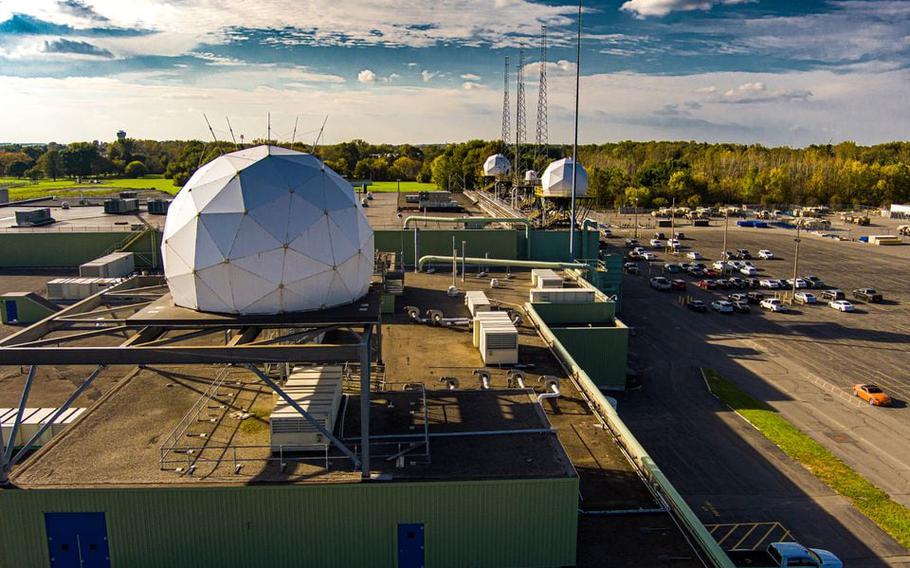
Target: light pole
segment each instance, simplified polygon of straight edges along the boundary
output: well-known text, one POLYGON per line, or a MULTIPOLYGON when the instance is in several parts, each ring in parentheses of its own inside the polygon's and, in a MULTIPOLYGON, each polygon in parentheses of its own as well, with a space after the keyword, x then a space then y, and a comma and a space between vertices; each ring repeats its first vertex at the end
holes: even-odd
POLYGON ((797 288, 798 269, 799 257, 799 251, 801 239, 800 238, 800 225, 801 224, 797 223, 797 231, 795 241, 795 246, 794 265, 792 285, 792 296, 791 300, 795 300, 795 296, 797 288))
POLYGON ((634 234, 633 238, 637 239, 639 236, 638 228, 638 224, 637 217, 638 219, 637 204, 637 198, 633 198, 633 214, 634 234))
POLYGON ((725 210, 725 214, 724 216, 725 220, 723 238, 723 247, 720 260, 726 260, 727 246, 728 224, 729 216, 729 212, 725 210))

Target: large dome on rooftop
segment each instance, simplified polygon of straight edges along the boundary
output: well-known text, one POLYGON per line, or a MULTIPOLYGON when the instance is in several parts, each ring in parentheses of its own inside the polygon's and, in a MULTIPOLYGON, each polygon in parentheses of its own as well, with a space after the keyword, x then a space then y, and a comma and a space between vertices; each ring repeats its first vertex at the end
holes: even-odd
POLYGON ((494 154, 487 158, 483 166, 484 176, 491 177, 498 177, 507 175, 510 173, 511 169, 510 163, 507 157, 502 154, 494 154))
MULTIPOLYGON (((541 177, 542 193, 544 197, 559 198, 572 196, 572 173, 574 161, 570 158, 564 158, 553 162, 548 166, 541 177)), ((583 197, 587 194, 588 186, 588 175, 584 167, 579 163, 576 169, 575 192, 575 197, 583 197)))
POLYGON ((162 251, 166 280, 176 305, 204 311, 244 314, 271 314, 322 309, 353 302, 367 293, 373 271, 374 235, 350 184, 312 155, 272 146, 259 146, 221 156, 199 169, 173 200, 166 218, 162 251))

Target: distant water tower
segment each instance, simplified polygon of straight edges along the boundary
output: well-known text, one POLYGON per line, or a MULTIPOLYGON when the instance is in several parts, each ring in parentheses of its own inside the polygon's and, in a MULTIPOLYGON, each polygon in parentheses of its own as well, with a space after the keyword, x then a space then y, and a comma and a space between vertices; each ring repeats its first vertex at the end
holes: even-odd
POLYGON ((126 138, 127 134, 125 131, 121 130, 120 129, 117 133, 117 136, 118 140, 122 140, 126 138))

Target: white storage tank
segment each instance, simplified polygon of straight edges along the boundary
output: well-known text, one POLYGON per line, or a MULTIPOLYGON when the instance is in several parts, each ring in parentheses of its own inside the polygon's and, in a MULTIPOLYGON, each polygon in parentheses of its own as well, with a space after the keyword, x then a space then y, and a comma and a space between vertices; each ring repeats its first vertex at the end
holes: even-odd
POLYGON ((532 288, 529 293, 529 299, 531 303, 593 303, 595 300, 595 292, 593 289, 581 288, 532 288))
MULTIPOLYGON (((574 163, 571 158, 565 158, 551 163, 544 172, 541 179, 542 195, 546 198, 569 198, 572 194, 572 172, 574 163)), ((588 184, 588 174, 580 163, 576 169, 576 197, 583 197, 587 194, 588 184)))

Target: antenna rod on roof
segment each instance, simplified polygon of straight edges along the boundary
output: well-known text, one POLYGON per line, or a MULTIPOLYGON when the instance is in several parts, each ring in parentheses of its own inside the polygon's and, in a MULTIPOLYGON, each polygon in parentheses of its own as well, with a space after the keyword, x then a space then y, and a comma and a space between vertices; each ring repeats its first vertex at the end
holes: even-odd
POLYGON ((292 135, 291 144, 295 143, 297 127, 298 125, 299 115, 295 117, 295 122, 293 131, 292 135))
POLYGON ((267 113, 267 145, 271 145, 271 126, 270 117, 270 113, 271 112, 267 113))
POLYGON ((225 117, 229 130, 232 140, 233 143, 236 147, 236 139, 233 132, 231 124, 228 117, 225 117))
POLYGON ((217 138, 211 125, 205 113, 202 114, 215 143, 219 150, 219 155, 223 155, 223 151, 218 142, 217 138))
POLYGON ((321 138, 328 118, 327 114, 319 131, 315 141, 314 142, 311 153, 314 154, 318 146, 319 141, 321 138))

